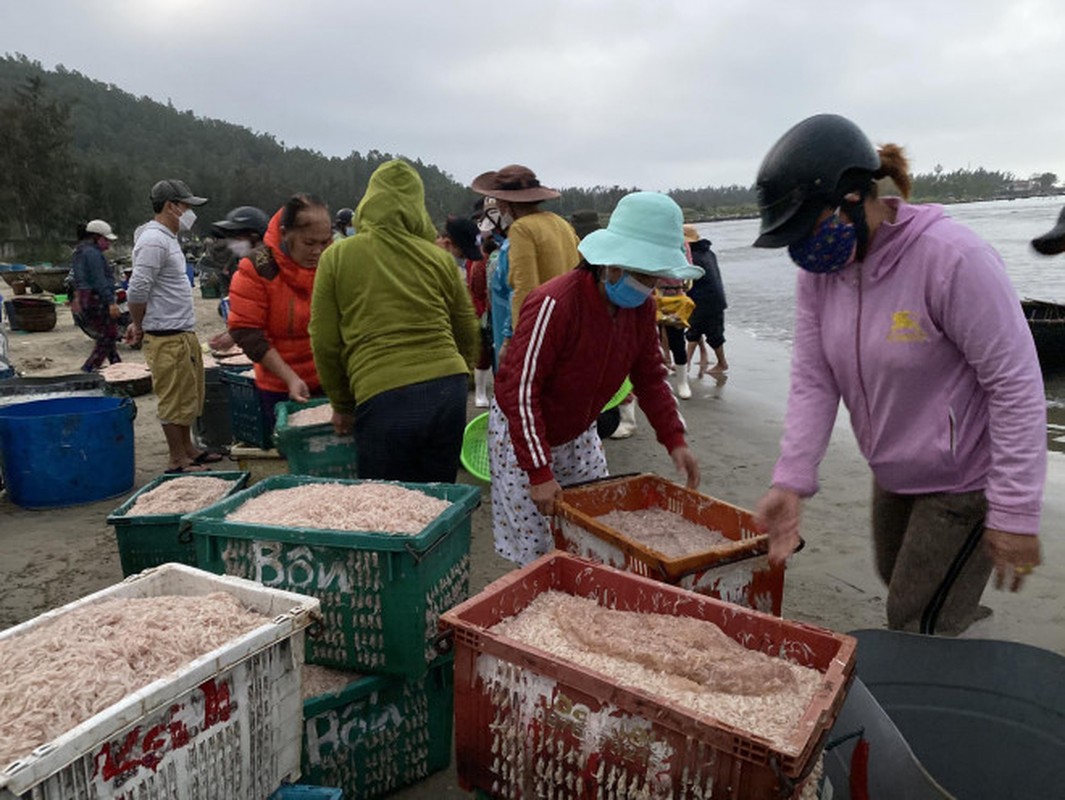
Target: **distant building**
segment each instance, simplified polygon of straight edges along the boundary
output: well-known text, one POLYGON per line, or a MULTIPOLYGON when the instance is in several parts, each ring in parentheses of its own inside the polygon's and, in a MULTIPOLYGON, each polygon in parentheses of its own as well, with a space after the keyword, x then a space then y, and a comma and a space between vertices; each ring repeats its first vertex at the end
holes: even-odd
POLYGON ((1040 181, 1036 179, 1020 179, 1011 181, 1007 184, 1006 189, 1009 194, 1016 196, 1029 196, 1042 194, 1044 190, 1040 181))

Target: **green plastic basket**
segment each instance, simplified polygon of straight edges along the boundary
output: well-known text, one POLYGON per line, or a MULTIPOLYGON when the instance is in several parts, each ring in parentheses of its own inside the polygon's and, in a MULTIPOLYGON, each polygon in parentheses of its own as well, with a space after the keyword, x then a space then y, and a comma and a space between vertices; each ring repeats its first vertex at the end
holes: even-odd
POLYGON ((320 598, 325 625, 321 636, 306 638, 306 661, 336 668, 417 678, 422 677, 438 654, 438 615, 469 596, 471 517, 480 500, 482 491, 473 485, 397 483, 450 502, 451 506, 416 536, 376 532, 353 532, 257 525, 228 521, 226 516, 247 501, 269 491, 319 483, 355 484, 363 482, 289 475, 270 476, 222 502, 185 517, 192 525, 200 568, 255 580, 269 587, 284 589, 320 598))
POLYGON ((632 390, 632 385, 629 377, 626 377, 618 391, 615 394, 602 409, 604 412, 614 408, 622 403, 622 402, 632 390))
POLYGON ((231 489, 225 494, 226 498, 245 487, 250 473, 243 471, 215 471, 175 475, 165 474, 152 480, 111 513, 106 522, 114 527, 123 575, 128 576, 165 563, 176 562, 197 567, 196 547, 190 527, 179 514, 129 515, 130 511, 141 496, 168 481, 183 477, 211 477, 234 481, 231 489))
MULTIPOLYGON (((460 456, 463 467, 474 477, 487 482, 491 480, 487 438, 489 412, 484 412, 470 421, 465 428, 460 456)), ((603 408, 604 412, 618 406, 632 390, 631 380, 627 376, 620 388, 603 408)))
POLYGON ((288 460, 288 474, 351 479, 357 477, 354 435, 338 436, 334 431, 331 423, 301 426, 290 426, 289 417, 298 411, 328 404, 328 399, 322 398, 303 403, 287 401, 278 404, 275 411, 276 421, 274 436, 276 448, 288 460))
POLYGON ((361 676, 339 692, 306 699, 303 706, 304 730, 301 758, 301 780, 314 784, 339 787, 347 798, 376 798, 423 779, 432 773, 446 768, 450 763, 453 720, 453 654, 435 660, 423 678, 412 680, 383 676, 361 676))
POLYGON ((465 428, 460 456, 463 467, 473 476, 483 481, 490 481, 490 472, 487 439, 488 421, 489 415, 487 411, 476 417, 467 424, 465 428))

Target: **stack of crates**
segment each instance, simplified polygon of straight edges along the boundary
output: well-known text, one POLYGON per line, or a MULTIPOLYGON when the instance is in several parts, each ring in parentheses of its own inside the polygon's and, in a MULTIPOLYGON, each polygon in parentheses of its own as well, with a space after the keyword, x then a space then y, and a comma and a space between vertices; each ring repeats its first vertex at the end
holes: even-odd
POLYGON ((323 629, 306 640, 306 663, 359 673, 340 691, 304 700, 302 782, 342 788, 346 797, 373 798, 424 778, 449 764, 453 710, 453 657, 440 655, 438 621, 441 613, 469 597, 471 517, 481 498, 477 487, 443 484, 399 484, 452 503, 418 535, 285 528, 228 521, 225 517, 251 499, 271 491, 318 483, 360 483, 289 475, 268 477, 241 493, 187 517, 195 534, 199 562, 206 570, 249 578, 269 586, 311 595, 322 600, 323 629))
POLYGON ((279 403, 276 409, 276 424, 274 434, 277 451, 286 458, 289 474, 348 479, 356 478, 354 434, 342 436, 336 434, 330 422, 296 426, 290 424, 290 419, 294 413, 330 404, 326 397, 303 403, 288 401, 279 403))
POLYGON ((269 450, 272 446, 272 431, 267 430, 261 409, 260 393, 255 383, 254 370, 245 368, 239 371, 232 368, 222 366, 220 375, 222 383, 228 386, 230 423, 234 441, 242 442, 263 450, 269 450))

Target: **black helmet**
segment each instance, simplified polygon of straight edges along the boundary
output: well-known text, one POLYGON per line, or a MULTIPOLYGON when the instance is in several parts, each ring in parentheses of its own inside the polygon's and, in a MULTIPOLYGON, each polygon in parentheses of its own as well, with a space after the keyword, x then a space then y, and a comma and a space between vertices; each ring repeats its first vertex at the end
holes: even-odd
POLYGON ((261 209, 250 206, 242 206, 233 209, 227 213, 225 219, 211 224, 212 232, 216 237, 224 238, 243 233, 257 233, 260 238, 264 236, 269 224, 269 218, 261 209))
POLYGON ((340 228, 345 228, 350 225, 354 215, 354 211, 350 208, 345 207, 337 211, 334 222, 335 227, 340 228))
POLYGON ((880 158, 874 146, 854 123, 838 114, 820 114, 805 119, 786 132, 769 151, 761 164, 756 182, 761 224, 754 246, 770 248, 788 246, 807 234, 824 208, 838 204, 844 195, 869 183, 880 166, 880 158))

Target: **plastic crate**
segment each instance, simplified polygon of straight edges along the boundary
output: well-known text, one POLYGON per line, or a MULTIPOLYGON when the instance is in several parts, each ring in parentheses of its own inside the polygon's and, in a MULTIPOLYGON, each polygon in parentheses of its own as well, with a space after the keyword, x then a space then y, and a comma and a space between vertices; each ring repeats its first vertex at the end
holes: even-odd
POLYGON ((173 479, 185 477, 209 477, 232 481, 232 486, 224 496, 228 496, 245 487, 250 473, 241 471, 217 471, 174 475, 164 474, 154 479, 133 495, 107 517, 107 523, 114 526, 123 574, 127 576, 164 563, 175 562, 197 567, 195 544, 190 525, 182 522, 182 514, 129 515, 130 511, 142 495, 173 479))
POLYGON ((381 676, 361 677, 339 692, 308 699, 304 703, 304 731, 301 767, 303 780, 339 787, 351 798, 376 798, 423 779, 432 773, 446 768, 450 764, 453 720, 453 657, 449 655, 434 662, 425 677, 413 680, 381 676))
POLYGON ((263 415, 260 397, 260 392, 255 383, 254 370, 247 369, 240 371, 223 368, 221 372, 221 380, 229 389, 229 409, 232 433, 235 440, 266 450, 272 448, 272 431, 267 429, 263 415))
POLYGON ((331 423, 300 426, 289 426, 289 417, 295 412, 328 404, 330 400, 323 398, 304 403, 288 401, 277 404, 274 438, 277 449, 288 460, 288 474, 349 479, 357 477, 354 435, 338 436, 334 431, 331 423))
POLYGON ((319 602, 313 598, 266 588, 246 580, 216 576, 180 564, 169 564, 141 574, 0 633, 0 641, 15 637, 74 609, 115 599, 169 595, 198 596, 220 591, 234 595, 243 604, 271 618, 269 622, 136 691, 0 772, 0 797, 27 800, 70 800, 137 797, 146 800, 195 797, 266 797, 282 782, 299 776, 301 676, 304 629, 317 614, 319 602))
POLYGON ((558 549, 716 598, 780 616, 782 608, 785 565, 770 566, 768 559, 768 535, 757 533, 751 513, 723 501, 686 488, 654 475, 639 475, 606 479, 564 490, 552 525, 555 544, 558 549), (662 508, 678 514, 688 520, 720 532, 735 544, 679 558, 669 558, 594 519, 615 510, 633 511, 649 508, 662 508))
POLYGON ((460 785, 466 790, 481 789, 494 797, 533 798, 546 781, 558 799, 592 797, 598 787, 611 796, 663 798, 777 798, 794 796, 816 764, 853 674, 856 643, 851 637, 753 611, 556 551, 492 583, 483 592, 442 615, 441 625, 454 631, 455 659, 456 760, 460 785), (596 600, 600 605, 621 610, 672 614, 711 621, 741 645, 815 669, 824 675, 823 683, 791 736, 782 747, 635 687, 624 685, 487 629, 503 619, 521 612, 536 596, 552 589, 596 600))
POLYGON ((269 800, 343 800, 344 794, 340 788, 299 784, 282 785, 270 796, 269 800))
POLYGON ((274 490, 316 483, 361 483, 299 476, 273 476, 209 508, 187 516, 196 538, 198 561, 202 568, 250 578, 269 586, 315 595, 322 600, 325 628, 320 637, 307 639, 307 662, 336 668, 420 678, 437 655, 439 614, 469 596, 471 517, 482 496, 477 487, 448 484, 398 484, 451 502, 451 506, 420 533, 412 536, 375 532, 346 532, 258 525, 227 521, 225 516, 253 497, 274 490))

